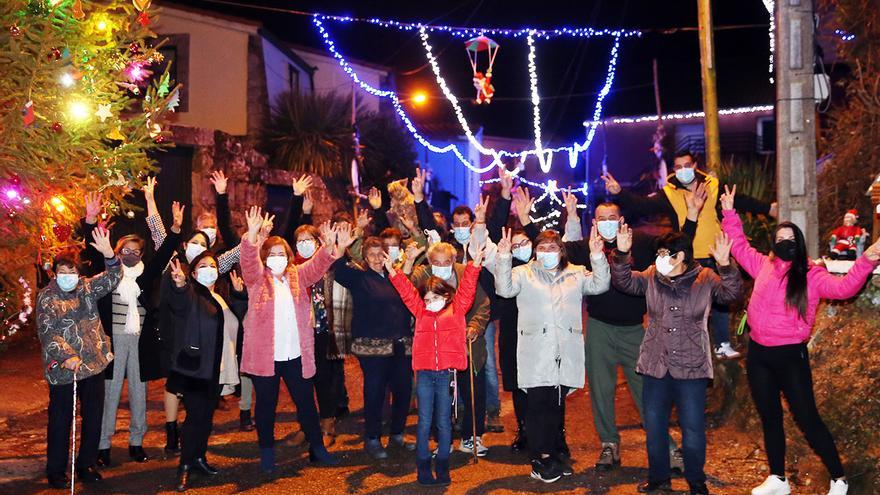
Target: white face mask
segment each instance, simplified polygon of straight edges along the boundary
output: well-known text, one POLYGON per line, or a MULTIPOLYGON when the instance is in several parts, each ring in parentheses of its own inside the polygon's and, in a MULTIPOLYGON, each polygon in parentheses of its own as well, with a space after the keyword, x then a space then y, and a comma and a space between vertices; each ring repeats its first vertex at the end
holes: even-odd
POLYGON ((305 258, 311 258, 317 250, 317 243, 313 240, 309 239, 297 242, 296 247, 297 251, 299 255, 305 258))
POLYGON ((196 257, 208 249, 200 244, 189 242, 186 247, 185 254, 188 262, 191 263, 196 257))
POLYGON ((619 220, 599 220, 597 223, 597 228, 598 232, 605 240, 610 241, 615 240, 618 232, 619 226, 619 220))
POLYGON ((399 246, 389 246, 388 249, 388 254, 391 260, 394 261, 398 261, 400 257, 401 253, 400 248, 399 246))
POLYGON ((434 312, 438 312, 444 309, 446 305, 446 301, 442 299, 436 299, 426 304, 426 310, 434 312))
POLYGON ((433 275, 438 277, 444 280, 448 280, 452 276, 453 270, 452 266, 440 267, 442 266, 431 265, 431 271, 433 275))
POLYGON ((269 255, 266 261, 266 265, 269 267, 273 274, 278 275, 284 273, 288 265, 288 259, 286 255, 269 255))
POLYGON ((655 268, 661 275, 666 276, 676 267, 669 262, 673 258, 669 255, 665 256, 657 256, 655 263, 655 268))
POLYGON ((560 257, 560 252, 540 252, 540 251, 536 253, 536 260, 540 262, 545 269, 553 269, 557 267, 559 263, 560 257))
POLYGON ((217 230, 216 228, 205 228, 201 230, 208 236, 209 240, 209 244, 212 245, 216 242, 216 238, 217 230))
POLYGON ((79 275, 75 273, 60 273, 56 275, 56 281, 59 287, 65 292, 69 292, 73 290, 78 284, 79 279, 79 275))
POLYGON ((200 283, 206 287, 210 287, 215 283, 218 278, 218 272, 217 268, 211 267, 202 267, 197 270, 196 275, 196 280, 200 283))
POLYGON ((677 179, 682 185, 687 185, 694 181, 695 175, 694 168, 687 167, 683 167, 675 171, 675 175, 677 179))

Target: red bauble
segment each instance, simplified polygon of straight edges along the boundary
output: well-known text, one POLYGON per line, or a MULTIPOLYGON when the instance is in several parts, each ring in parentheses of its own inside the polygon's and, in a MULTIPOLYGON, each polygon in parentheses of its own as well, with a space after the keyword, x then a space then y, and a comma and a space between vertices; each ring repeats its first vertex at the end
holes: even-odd
POLYGON ((12 174, 9 179, 8 179, 10 183, 17 186, 21 184, 21 180, 19 176, 15 174, 12 174))
POLYGON ((9 27, 9 32, 12 37, 17 39, 21 36, 22 32, 20 28, 17 25, 13 24, 13 25, 9 27))
POLYGON ((155 142, 160 144, 165 142, 166 140, 166 138, 164 136, 160 135, 155 138, 155 142))
POLYGON ((129 52, 134 55, 140 54, 141 50, 140 45, 136 42, 132 42, 129 46, 129 52))
POLYGON ((56 47, 52 47, 47 57, 48 60, 60 60, 62 56, 62 54, 61 50, 56 47))
POLYGON ((55 224, 52 229, 54 234, 56 238, 59 242, 63 242, 67 241, 70 237, 72 233, 72 228, 68 225, 55 224))
POLYGON ((53 131, 57 133, 61 133, 63 130, 63 125, 59 122, 54 122, 51 127, 53 131))

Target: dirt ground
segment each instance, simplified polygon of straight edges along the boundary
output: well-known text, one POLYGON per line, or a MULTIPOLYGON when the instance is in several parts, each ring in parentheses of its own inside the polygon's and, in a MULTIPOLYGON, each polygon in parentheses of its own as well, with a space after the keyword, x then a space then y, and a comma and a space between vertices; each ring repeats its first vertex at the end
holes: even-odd
MULTIPOLYGON (((373 461, 362 451, 362 377, 355 359, 346 363, 346 379, 351 401, 351 415, 340 422, 338 442, 330 450, 342 459, 341 467, 320 469, 309 464, 305 448, 277 446, 277 474, 265 475, 259 471, 256 432, 239 432, 237 402, 230 402, 228 410, 217 410, 208 454, 210 462, 221 470, 221 474, 210 479, 194 476, 189 492, 196 494, 240 493, 257 494, 287 493, 298 494, 383 494, 438 493, 460 494, 554 493, 627 494, 636 493, 636 484, 647 475, 644 433, 624 381, 619 381, 617 413, 622 436, 622 467, 609 473, 597 473, 593 467, 599 448, 587 392, 579 391, 568 398, 567 427, 575 474, 554 484, 543 484, 528 477, 527 457, 512 453, 509 448, 515 426, 510 394, 502 392, 502 417, 506 432, 483 437, 491 452, 474 465, 467 454, 457 452, 452 455, 452 485, 445 488, 422 488, 415 481, 414 454, 394 451, 386 462, 373 461)), ((47 386, 42 376, 38 344, 27 340, 4 352, 0 367, 0 494, 62 493, 49 490, 44 478, 47 386)), ((173 493, 177 458, 163 458, 164 437, 161 381, 148 384, 148 432, 143 443, 151 459, 142 465, 128 460, 127 449, 129 413, 125 391, 120 405, 117 433, 113 440, 113 467, 103 470, 104 481, 95 485, 76 484, 77 493, 173 493)), ((707 467, 710 491, 719 494, 744 494, 767 475, 760 431, 741 432, 728 425, 711 425, 708 435, 707 467)), ((295 429, 292 402, 282 391, 276 437, 281 438, 295 429)), ((795 493, 826 493, 827 481, 801 477, 795 493)), ((410 414, 406 432, 414 442, 416 417, 410 414)), ((686 494, 687 484, 680 478, 674 480, 672 486, 686 494)))

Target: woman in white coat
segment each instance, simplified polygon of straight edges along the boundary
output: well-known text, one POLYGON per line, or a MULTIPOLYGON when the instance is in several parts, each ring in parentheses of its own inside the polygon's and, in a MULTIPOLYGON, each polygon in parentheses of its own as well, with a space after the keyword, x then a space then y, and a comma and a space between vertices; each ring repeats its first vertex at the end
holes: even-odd
POLYGON ((502 297, 516 298, 519 311, 517 354, 517 385, 529 395, 526 423, 532 455, 532 468, 531 477, 549 483, 572 473, 570 465, 557 457, 562 404, 567 394, 584 386, 585 376, 585 362, 582 311, 582 296, 604 293, 610 286, 610 269, 603 253, 603 243, 594 226, 591 231, 590 244, 592 274, 583 266, 568 263, 562 238, 554 230, 546 230, 535 238, 535 258, 526 264, 512 269, 511 232, 506 228, 497 249, 495 285, 497 294, 502 297))

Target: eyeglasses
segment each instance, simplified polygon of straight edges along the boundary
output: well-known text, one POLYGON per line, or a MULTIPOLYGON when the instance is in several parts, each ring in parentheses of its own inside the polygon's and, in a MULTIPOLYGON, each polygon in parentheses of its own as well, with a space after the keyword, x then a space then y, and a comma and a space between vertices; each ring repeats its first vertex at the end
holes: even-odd
POLYGON ((121 250, 121 254, 126 255, 141 255, 142 251, 139 249, 132 249, 124 248, 121 250))
POLYGON ((657 257, 673 256, 678 253, 673 253, 671 252, 667 249, 659 249, 656 253, 657 257))
POLYGON ((524 240, 519 243, 513 244, 510 246, 513 248, 518 248, 525 247, 531 245, 531 241, 529 240, 524 240))

